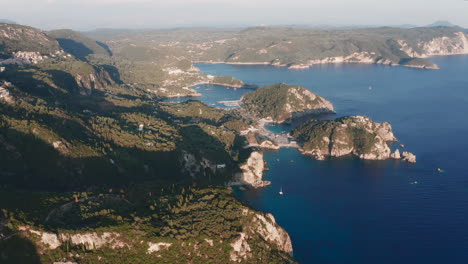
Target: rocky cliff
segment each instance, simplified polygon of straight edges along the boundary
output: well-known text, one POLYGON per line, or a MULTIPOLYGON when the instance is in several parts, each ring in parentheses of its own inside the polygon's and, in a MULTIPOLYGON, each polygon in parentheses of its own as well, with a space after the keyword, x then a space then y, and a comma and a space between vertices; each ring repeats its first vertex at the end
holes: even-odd
POLYGON ((265 169, 264 165, 263 152, 257 151, 253 151, 250 155, 246 162, 240 167, 242 171, 236 174, 233 181, 228 184, 231 186, 245 186, 253 188, 260 188, 269 185, 271 182, 262 180, 263 174, 264 169, 265 169))
POLYGON ((401 50, 405 52, 408 56, 412 57, 425 58, 433 56, 450 55, 468 54, 468 40, 467 35, 463 32, 453 32, 455 33, 444 36, 434 38, 429 40, 423 41, 418 41, 415 43, 411 44, 404 40, 398 40, 398 42, 401 46, 401 50))
MULTIPOLYGON (((136 193, 129 192, 126 200, 117 195, 101 195, 69 201, 61 206, 57 204, 36 208, 42 217, 49 210, 55 207, 45 222, 41 220, 41 224, 27 221, 27 216, 14 220, 5 201, 0 201, 8 217, 4 217, 0 211, 0 237, 11 242, 6 251, 1 251, 0 262, 11 263, 33 263, 25 260, 19 261, 17 253, 29 254, 29 249, 20 242, 25 241, 34 250, 36 258, 42 263, 68 262, 83 263, 133 263, 142 261, 155 263, 294 263, 291 239, 285 230, 277 224, 273 216, 249 208, 239 202, 227 188, 183 188, 184 192, 177 192, 178 188, 168 190, 165 195, 154 191, 148 196, 148 191, 151 187, 147 186, 136 193), (127 216, 128 211, 133 212, 131 217, 127 216), (112 228, 107 227, 107 223, 112 223, 112 228)), ((20 198, 31 201, 32 197, 27 195, 20 198)))
POLYGON ((387 143, 395 140, 390 123, 377 123, 366 117, 360 116, 352 116, 350 117, 345 117, 330 121, 309 122, 293 130, 292 135, 297 138, 302 148, 302 152, 322 160, 327 156, 338 157, 351 154, 363 159, 378 160, 382 160, 390 158, 391 151, 387 143))
POLYGON ((334 113, 333 105, 325 99, 311 92, 305 88, 300 86, 280 84, 273 85, 259 88, 255 91, 244 95, 241 100, 243 109, 252 115, 258 118, 264 118, 272 120, 274 122, 280 123, 306 115, 310 115, 328 113, 334 113))

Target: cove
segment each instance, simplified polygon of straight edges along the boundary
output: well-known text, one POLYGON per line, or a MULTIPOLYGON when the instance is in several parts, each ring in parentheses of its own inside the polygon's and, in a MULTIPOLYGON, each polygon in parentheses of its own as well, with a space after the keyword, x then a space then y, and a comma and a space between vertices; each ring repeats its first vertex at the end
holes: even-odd
MULTIPOLYGON (((236 191, 238 198, 258 210, 272 213, 291 236, 295 257, 302 263, 461 263, 468 263, 468 172, 466 166, 468 159, 468 55, 431 58, 441 69, 436 71, 377 65, 348 64, 336 65, 319 65, 306 70, 296 71, 282 67, 250 65, 196 64, 205 74, 231 76, 248 83, 264 86, 280 82, 301 85, 334 103, 337 117, 348 115, 365 115, 377 122, 387 121, 392 125, 399 144, 404 144, 406 149, 416 154, 419 160, 415 165, 397 161, 363 161, 351 157, 318 161, 300 154, 296 149, 288 148, 273 152, 265 152, 268 170, 263 178, 273 184, 260 190, 236 191), (279 196, 278 192, 282 186, 285 196, 279 196), (435 172, 437 168, 442 168, 444 173, 435 172)), ((239 89, 235 91, 221 87, 201 86, 201 94, 212 93, 198 99, 212 106, 223 100, 237 100, 249 90, 239 89)), ((291 130, 291 126, 270 126, 275 132, 291 130)))

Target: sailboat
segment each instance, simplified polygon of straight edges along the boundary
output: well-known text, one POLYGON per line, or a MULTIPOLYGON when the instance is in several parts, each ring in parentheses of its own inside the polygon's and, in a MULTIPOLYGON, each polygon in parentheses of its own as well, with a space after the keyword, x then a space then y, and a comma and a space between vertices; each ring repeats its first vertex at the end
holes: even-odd
POLYGON ((281 186, 279 193, 279 195, 283 195, 284 194, 281 186))

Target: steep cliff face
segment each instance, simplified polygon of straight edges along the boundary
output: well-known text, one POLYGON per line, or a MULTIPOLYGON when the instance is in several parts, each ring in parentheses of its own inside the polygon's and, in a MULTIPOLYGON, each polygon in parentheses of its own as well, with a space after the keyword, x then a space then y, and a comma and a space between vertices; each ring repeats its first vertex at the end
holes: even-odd
POLYGON ((271 214, 266 214, 258 212, 245 208, 242 212, 242 215, 252 220, 250 222, 243 232, 239 233, 238 238, 231 243, 232 249, 230 253, 230 261, 237 262, 248 261, 252 256, 252 249, 250 245, 255 237, 259 237, 263 240, 269 243, 275 248, 272 249, 288 254, 289 256, 293 256, 293 252, 292 243, 289 234, 281 227, 277 224, 273 215, 271 214))
POLYGON ((90 69, 86 71, 82 72, 78 72, 74 73, 73 77, 74 77, 79 89, 80 94, 85 95, 91 95, 93 90, 100 90, 105 88, 113 83, 113 81, 108 72, 101 68, 97 67, 93 67, 92 68, 90 64, 90 69))
POLYGON ((278 250, 288 253, 292 256, 293 254, 293 249, 291 240, 289 234, 282 228, 277 224, 273 215, 271 214, 256 213, 253 222, 255 232, 261 235, 263 239, 275 245, 278 250))
POLYGON ((362 159, 378 160, 382 160, 390 158, 391 151, 387 143, 395 140, 390 123, 377 123, 366 117, 360 116, 354 116, 352 117, 345 117, 331 121, 309 122, 295 129, 291 134, 297 138, 302 147, 302 151, 313 156, 318 159, 323 159, 327 156, 335 157, 339 157, 352 154, 362 159))
POLYGON ((246 186, 254 188, 260 188, 269 185, 271 182, 262 180, 263 174, 264 169, 265 169, 264 165, 263 152, 257 151, 253 151, 250 155, 245 164, 241 165, 242 172, 236 174, 233 181, 229 183, 230 186, 234 186, 238 185, 242 186, 246 186))
POLYGON ((254 92, 244 95, 242 99, 242 107, 251 114, 259 118, 264 118, 273 120, 275 122, 281 123, 301 116, 326 113, 334 113, 333 105, 325 99, 311 92, 303 87, 283 84, 277 84, 264 87, 258 89, 254 92))
POLYGON ((397 42, 401 45, 401 50, 405 52, 408 56, 413 57, 426 58, 431 56, 448 55, 468 54, 468 39, 466 34, 462 32, 457 32, 450 36, 445 36, 434 38, 428 41, 418 41, 416 44, 412 45, 402 39, 397 42))

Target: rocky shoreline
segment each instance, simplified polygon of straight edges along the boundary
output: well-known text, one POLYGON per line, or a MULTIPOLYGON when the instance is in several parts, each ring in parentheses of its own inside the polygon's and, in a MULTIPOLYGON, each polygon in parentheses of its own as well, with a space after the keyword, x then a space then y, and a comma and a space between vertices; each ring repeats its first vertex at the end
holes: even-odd
MULTIPOLYGON (((198 61, 193 63, 215 64, 238 65, 255 65, 264 66, 266 65, 278 67, 286 67, 290 70, 305 70, 310 68, 314 66, 322 65, 343 64, 364 64, 373 65, 371 64, 390 66, 398 66, 412 68, 434 70, 438 70, 441 68, 437 65, 430 66, 422 64, 420 65, 406 65, 400 64, 386 60, 368 61, 364 60, 360 61, 347 60, 343 60, 342 57, 329 57, 318 60, 314 60, 306 63, 294 63, 284 64, 276 62, 225 62, 221 61, 217 62, 207 61, 198 61)), ((447 56, 445 55, 431 55, 434 56, 447 56)), ((451 55, 461 55, 459 54, 448 54, 451 55)), ((468 53, 461 53, 464 54, 468 54, 468 53)))

